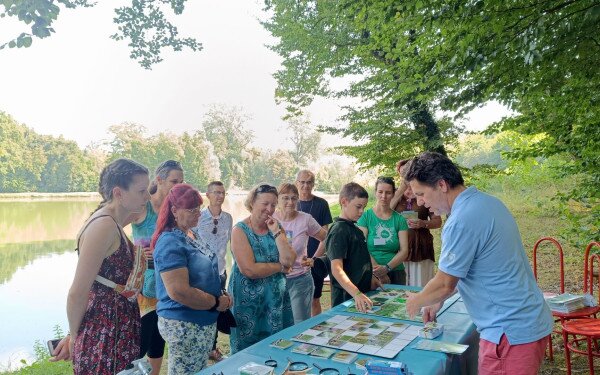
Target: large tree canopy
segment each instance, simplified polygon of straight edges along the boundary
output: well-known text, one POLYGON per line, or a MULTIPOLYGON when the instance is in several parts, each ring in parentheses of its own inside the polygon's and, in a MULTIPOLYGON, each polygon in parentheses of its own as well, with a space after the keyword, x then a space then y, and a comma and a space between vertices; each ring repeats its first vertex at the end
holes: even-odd
MULTIPOLYGON (((114 22, 117 26, 117 32, 110 37, 116 40, 127 40, 131 51, 130 57, 136 60, 143 68, 150 69, 152 65, 161 61, 161 51, 168 47, 180 52, 185 46, 195 51, 202 49, 202 45, 192 38, 180 38, 176 27, 166 17, 163 8, 170 7, 175 14, 182 14, 186 0, 132 0, 130 5, 116 8, 114 22)), ((30 26, 30 32, 23 32, 11 39, 4 41, 0 40, 0 48, 30 47, 34 37, 43 38, 50 36, 54 31, 52 24, 57 18, 62 8, 89 7, 95 5, 87 0, 1 0, 0 4, 4 5, 4 12, 0 12, 0 18, 9 17, 14 17, 30 26)))
MULTIPOLYGON (((581 185, 569 195, 592 212, 588 217, 597 226, 599 220, 600 148, 600 5, 597 0, 492 1, 472 0, 405 0, 348 0, 328 1, 306 0, 267 0, 265 5, 271 17, 263 23, 280 41, 272 47, 284 58, 283 67, 275 76, 278 81, 277 97, 289 103, 291 112, 307 106, 317 94, 361 98, 363 106, 348 109, 346 117, 350 124, 341 130, 343 135, 368 142, 363 146, 345 148, 366 165, 377 165, 418 151, 426 129, 413 126, 412 118, 419 115, 424 104, 433 113, 452 113, 459 117, 491 100, 497 100, 513 110, 515 115, 496 124, 492 130, 515 130, 523 134, 541 134, 539 141, 514 152, 518 156, 547 156, 561 154, 569 157, 564 172, 578 175, 581 185), (335 90, 332 81, 341 77, 353 80, 349 87, 335 90)), ((453 127, 441 125, 441 134, 453 131, 453 127)))

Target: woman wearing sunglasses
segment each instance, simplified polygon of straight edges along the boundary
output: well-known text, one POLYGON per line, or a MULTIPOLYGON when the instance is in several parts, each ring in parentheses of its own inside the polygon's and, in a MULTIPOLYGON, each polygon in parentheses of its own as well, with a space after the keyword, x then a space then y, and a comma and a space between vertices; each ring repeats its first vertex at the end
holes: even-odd
POLYGON ((198 190, 187 184, 178 184, 173 187, 165 199, 160 209, 151 245, 154 249, 153 255, 155 264, 156 280, 158 326, 160 333, 169 346, 168 367, 168 374, 195 373, 204 368, 213 344, 218 313, 232 306, 232 300, 227 293, 222 292, 219 275, 217 257, 193 228, 197 226, 201 211, 202 199, 198 190))
POLYGON ((296 259, 296 254, 288 242, 285 233, 281 228, 278 221, 273 216, 278 200, 278 193, 275 187, 268 185, 260 185, 250 191, 244 203, 251 215, 235 225, 232 232, 231 247, 235 261, 232 268, 232 274, 228 288, 234 299, 233 313, 238 326, 230 330, 231 353, 235 353, 293 324, 293 318, 289 294, 286 290, 286 274, 289 273, 296 259))
MULTIPOLYGON (((154 265, 152 261, 153 250, 150 246, 151 238, 156 228, 157 214, 165 198, 173 186, 183 182, 184 178, 183 168, 179 162, 172 160, 166 160, 156 168, 155 177, 151 182, 148 190, 151 195, 150 199, 147 203, 144 210, 131 225, 134 244, 143 247, 148 263, 148 272, 153 272, 154 265)), ((158 330, 158 317, 156 311, 157 300, 155 296, 155 290, 153 295, 144 295, 144 290, 138 296, 141 319, 141 342, 140 357, 147 356, 152 369, 151 375, 159 375, 164 354, 165 342, 158 330)))
POLYGON ((296 210, 299 194, 297 187, 289 183, 284 183, 279 186, 278 208, 274 215, 276 219, 280 221, 289 242, 296 253, 297 257, 291 271, 287 275, 287 290, 290 296, 295 325, 311 317, 312 300, 315 287, 310 268, 314 266, 315 258, 307 258, 307 245, 310 236, 320 241, 324 241, 327 233, 325 229, 309 214, 296 210))

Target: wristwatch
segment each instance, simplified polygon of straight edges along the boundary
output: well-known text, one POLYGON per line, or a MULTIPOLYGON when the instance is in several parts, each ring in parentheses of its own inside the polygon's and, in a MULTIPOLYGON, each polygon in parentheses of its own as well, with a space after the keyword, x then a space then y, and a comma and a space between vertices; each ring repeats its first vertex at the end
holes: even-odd
POLYGON ((386 263, 385 267, 388 273, 391 272, 391 269, 389 265, 387 264, 386 263))
POLYGON ((220 304, 220 298, 215 296, 215 300, 216 300, 214 305, 208 310, 210 311, 214 311, 212 312, 216 311, 220 304))

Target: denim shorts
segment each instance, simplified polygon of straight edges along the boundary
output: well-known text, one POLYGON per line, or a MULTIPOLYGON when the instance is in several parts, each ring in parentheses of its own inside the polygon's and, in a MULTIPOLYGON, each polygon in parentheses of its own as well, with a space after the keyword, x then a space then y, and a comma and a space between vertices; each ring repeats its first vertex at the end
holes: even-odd
POLYGON ((310 272, 306 272, 306 273, 293 278, 286 278, 286 288, 290 296, 291 304, 294 320, 294 325, 311 317, 311 309, 314 290, 314 285, 312 276, 310 272))

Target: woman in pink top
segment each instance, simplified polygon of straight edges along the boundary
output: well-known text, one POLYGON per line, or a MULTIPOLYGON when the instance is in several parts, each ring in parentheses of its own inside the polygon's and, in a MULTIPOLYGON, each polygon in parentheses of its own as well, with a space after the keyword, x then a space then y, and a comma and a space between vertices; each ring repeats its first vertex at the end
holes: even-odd
POLYGON ((290 296, 294 321, 294 325, 311 317, 311 308, 314 285, 310 270, 314 263, 314 258, 307 258, 307 244, 310 236, 320 241, 324 240, 327 232, 311 215, 297 210, 297 205, 299 194, 296 186, 289 183, 282 183, 278 189, 278 205, 274 217, 278 220, 285 231, 287 238, 297 255, 296 260, 291 270, 287 275, 286 288, 290 296))

